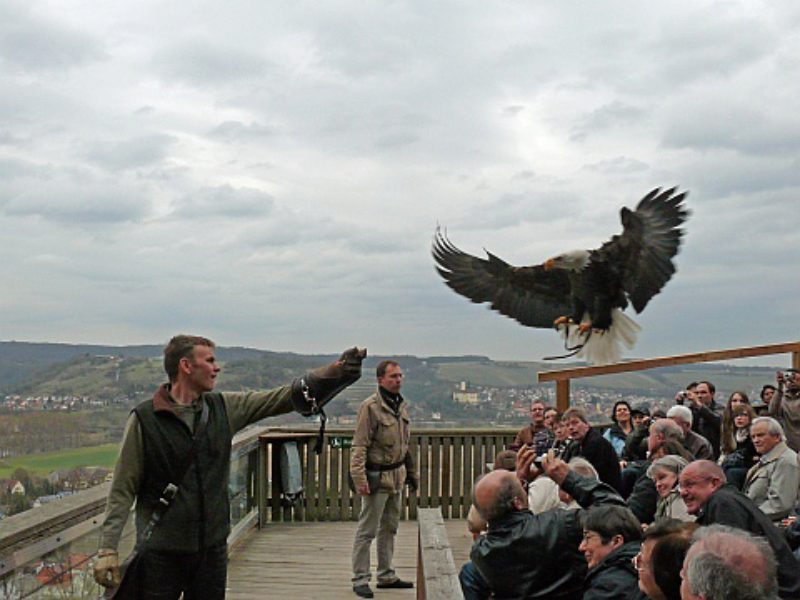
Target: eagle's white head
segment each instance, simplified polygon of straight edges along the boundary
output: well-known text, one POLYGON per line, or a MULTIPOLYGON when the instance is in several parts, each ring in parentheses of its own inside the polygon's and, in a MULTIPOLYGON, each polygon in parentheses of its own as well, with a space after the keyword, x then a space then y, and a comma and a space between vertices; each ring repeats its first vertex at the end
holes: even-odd
POLYGON ((546 260, 543 264, 544 270, 561 269, 572 271, 577 271, 581 270, 588 264, 590 257, 590 252, 587 250, 572 250, 560 254, 546 260))

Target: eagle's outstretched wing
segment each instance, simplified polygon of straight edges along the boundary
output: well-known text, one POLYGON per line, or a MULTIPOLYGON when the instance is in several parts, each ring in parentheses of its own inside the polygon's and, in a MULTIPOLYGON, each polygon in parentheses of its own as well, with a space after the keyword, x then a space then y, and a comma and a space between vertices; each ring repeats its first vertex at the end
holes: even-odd
POLYGON ((449 241, 444 233, 437 227, 432 246, 432 254, 437 264, 436 269, 450 288, 476 303, 488 302, 493 309, 529 327, 552 327, 554 319, 572 312, 569 276, 564 270, 545 271, 541 266, 514 267, 487 251, 488 259, 474 257, 460 250, 449 241))
POLYGON ((683 204, 687 192, 677 194, 674 187, 662 192, 660 188, 654 189, 641 200, 634 211, 622 207, 620 214, 624 232, 615 236, 592 254, 592 261, 602 260, 615 271, 627 296, 637 313, 642 312, 651 298, 659 292, 676 271, 672 260, 679 250, 680 244, 684 231, 680 228, 690 213, 683 204))

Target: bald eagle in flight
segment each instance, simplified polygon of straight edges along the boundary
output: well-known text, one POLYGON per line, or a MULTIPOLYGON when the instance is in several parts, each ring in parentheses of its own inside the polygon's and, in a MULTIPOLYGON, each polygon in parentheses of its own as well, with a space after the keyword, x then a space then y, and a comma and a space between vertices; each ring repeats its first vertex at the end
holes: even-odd
POLYGON ((546 328, 555 326, 563 335, 568 350, 594 364, 607 364, 620 361, 621 343, 632 349, 640 327, 622 311, 630 304, 640 314, 654 295, 659 293, 676 271, 672 260, 678 252, 684 231, 680 228, 690 213, 683 203, 687 192, 676 193, 676 188, 664 190, 657 188, 646 195, 633 211, 623 206, 620 213, 623 230, 596 250, 573 250, 556 255, 539 265, 515 267, 487 251, 487 259, 471 256, 453 245, 438 226, 431 247, 437 270, 449 287, 475 303, 490 303, 491 308, 529 327, 546 328))

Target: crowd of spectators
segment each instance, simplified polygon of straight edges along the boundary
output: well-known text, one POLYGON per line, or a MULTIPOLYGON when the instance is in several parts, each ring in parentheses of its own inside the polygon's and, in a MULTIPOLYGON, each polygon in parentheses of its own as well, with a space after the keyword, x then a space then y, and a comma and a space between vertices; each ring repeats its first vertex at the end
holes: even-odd
POLYGON ((764 406, 758 413, 745 392, 735 391, 723 406, 716 402, 713 382, 693 382, 675 396, 675 404, 664 414, 622 401, 613 404, 612 425, 604 431, 591 427, 582 409, 570 408, 562 414, 538 401, 531 408, 531 424, 520 432, 511 450, 496 458, 493 471, 477 479, 468 523, 475 540, 468 563, 461 568, 460 579, 465 600, 549 598, 555 599, 686 600, 800 599, 800 522, 796 519, 800 486, 800 371, 779 372, 775 385, 764 385, 760 394, 764 406))

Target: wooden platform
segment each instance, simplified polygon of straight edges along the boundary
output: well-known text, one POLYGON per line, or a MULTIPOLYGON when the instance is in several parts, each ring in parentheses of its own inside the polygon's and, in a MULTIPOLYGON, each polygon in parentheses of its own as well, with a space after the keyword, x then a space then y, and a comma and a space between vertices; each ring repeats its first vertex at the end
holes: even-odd
MULTIPOLYGON (((234 552, 229 560, 227 599, 234 600, 274 598, 327 600, 346 599, 351 600, 357 598, 352 590, 351 552, 356 523, 351 521, 340 522, 284 523, 271 524, 265 529, 251 533, 234 552)), ((394 566, 401 579, 416 581, 417 542, 417 524, 413 521, 401 521, 396 540, 394 566)), ((465 520, 446 520, 446 528, 457 569, 467 560, 472 540, 466 529, 465 520)), ((373 579, 372 584, 376 599, 412 599, 416 597, 416 590, 376 590, 375 585, 375 543, 373 543, 372 554, 373 579)))

